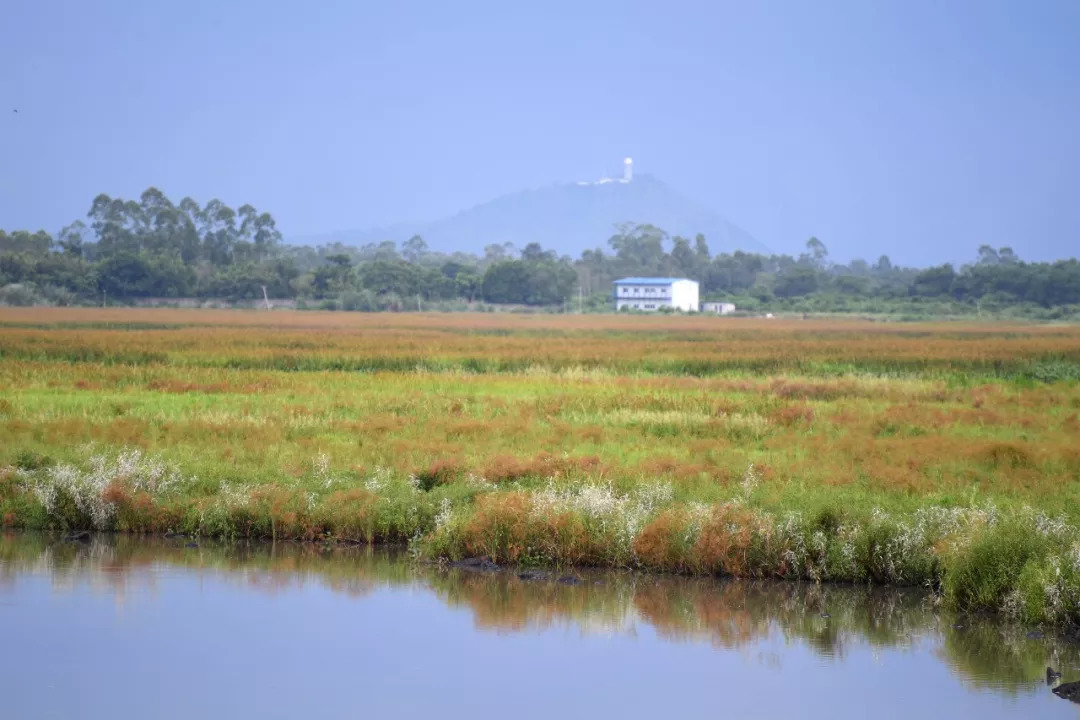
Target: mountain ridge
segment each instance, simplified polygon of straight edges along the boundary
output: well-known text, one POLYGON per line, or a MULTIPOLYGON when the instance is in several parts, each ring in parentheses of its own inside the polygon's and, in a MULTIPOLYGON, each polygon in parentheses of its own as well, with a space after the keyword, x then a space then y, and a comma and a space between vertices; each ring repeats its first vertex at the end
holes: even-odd
POLYGON ((722 215, 678 192, 652 175, 641 173, 628 182, 616 181, 597 183, 558 183, 503 195, 434 221, 419 223, 397 223, 385 226, 289 238, 289 242, 306 245, 339 242, 350 246, 389 240, 399 242, 419 234, 432 250, 448 252, 461 251, 482 254, 485 245, 509 242, 520 249, 532 241, 559 253, 577 256, 586 249, 605 247, 619 223, 650 223, 671 234, 692 238, 699 233, 704 234, 713 253, 743 251, 768 253, 769 249, 722 215))

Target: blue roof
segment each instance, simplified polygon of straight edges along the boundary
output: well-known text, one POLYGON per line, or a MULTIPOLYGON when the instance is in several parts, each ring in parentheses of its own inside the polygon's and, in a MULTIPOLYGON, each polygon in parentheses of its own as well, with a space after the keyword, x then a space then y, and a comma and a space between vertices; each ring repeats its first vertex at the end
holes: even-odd
POLYGON ((621 284, 636 284, 643 285, 647 284, 662 285, 667 285, 675 282, 689 280, 686 278, 650 277, 629 277, 613 281, 616 285, 621 284))

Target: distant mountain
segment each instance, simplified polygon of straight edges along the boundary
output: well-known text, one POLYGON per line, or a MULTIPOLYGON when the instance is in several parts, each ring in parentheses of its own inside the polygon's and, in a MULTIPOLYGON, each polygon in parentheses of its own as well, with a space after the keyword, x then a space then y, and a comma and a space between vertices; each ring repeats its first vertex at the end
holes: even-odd
POLYGON ((420 234, 432 250, 481 253, 487 244, 509 242, 520 248, 531 242, 538 242, 545 248, 576 257, 585 249, 607 246, 607 240, 614 232, 616 225, 623 222, 650 223, 674 235, 692 238, 698 233, 704 234, 713 253, 735 251, 770 252, 748 233, 717 213, 679 193, 657 178, 647 174, 635 176, 631 182, 560 184, 506 195, 443 219, 421 224, 401 224, 385 227, 341 232, 303 238, 289 238, 290 242, 301 244, 321 244, 333 242, 356 245, 389 240, 399 242, 420 234))

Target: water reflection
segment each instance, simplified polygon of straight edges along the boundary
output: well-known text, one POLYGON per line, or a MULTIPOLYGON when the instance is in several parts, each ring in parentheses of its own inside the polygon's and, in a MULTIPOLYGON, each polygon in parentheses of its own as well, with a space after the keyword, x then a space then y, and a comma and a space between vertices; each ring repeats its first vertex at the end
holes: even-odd
MULTIPOLYGON (((666 641, 708 643, 718 648, 749 650, 770 637, 809 648, 824 661, 842 660, 851 647, 926 649, 942 661, 968 686, 1012 694, 1046 690, 1046 667, 1063 669, 1066 681, 1080 679, 1080 644, 987 620, 957 619, 937 610, 922 592, 908 590, 662 577, 616 572, 577 572, 578 584, 566 584, 551 580, 524 581, 512 573, 483 573, 414 563, 400 553, 363 547, 329 549, 308 545, 206 544, 190 547, 186 539, 147 539, 125 536, 94 537, 89 543, 60 542, 43 536, 0 533, 0 599, 25 576, 48 576, 55 593, 85 586, 113 596, 120 606, 135 594, 155 593, 162 574, 174 570, 237 584, 258 593, 277 594, 312 583, 352 597, 363 597, 380 588, 409 587, 431 593, 447 606, 470 610, 476 628, 503 633, 518 633, 564 627, 583 634, 634 635, 648 627, 666 641)), ((760 660, 774 667, 783 664, 776 652, 760 652, 760 660)))

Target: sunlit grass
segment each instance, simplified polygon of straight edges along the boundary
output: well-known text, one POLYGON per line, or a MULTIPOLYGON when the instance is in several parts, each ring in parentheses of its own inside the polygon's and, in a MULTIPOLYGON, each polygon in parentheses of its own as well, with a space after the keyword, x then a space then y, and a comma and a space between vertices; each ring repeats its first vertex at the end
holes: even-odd
MULTIPOLYGON (((948 587, 949 558, 966 550, 981 524, 918 532, 920 512, 943 510, 1015 518, 1060 517, 1069 529, 1080 524, 1080 389, 1069 373, 1080 367, 1080 329, 993 325, 887 325, 882 323, 729 321, 713 318, 536 317, 34 309, 0 312, 0 469, 0 522, 31 527, 96 525, 116 529, 308 539, 411 540, 428 555, 488 554, 516 562, 627 565, 686 572, 867 580, 948 587), (170 494, 137 486, 144 471, 101 473, 132 454, 185 478, 170 494), (880 546, 853 538, 878 527, 884 544, 918 536, 907 571, 884 570, 880 546), (595 514, 586 499, 606 498, 618 512, 595 514), (643 491, 662 499, 642 504, 643 491), (113 510, 96 508, 93 494, 113 510)), ((1072 529, 1059 538, 1064 548, 1033 541, 1025 593, 1070 562, 1072 529)), ((1020 601, 1009 586, 1009 608, 1034 619, 1071 617, 1055 594, 1020 601)), ((1005 606, 997 591, 979 606, 1005 606)))

